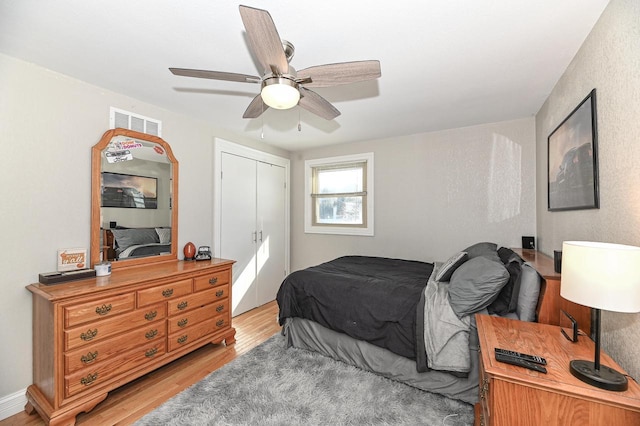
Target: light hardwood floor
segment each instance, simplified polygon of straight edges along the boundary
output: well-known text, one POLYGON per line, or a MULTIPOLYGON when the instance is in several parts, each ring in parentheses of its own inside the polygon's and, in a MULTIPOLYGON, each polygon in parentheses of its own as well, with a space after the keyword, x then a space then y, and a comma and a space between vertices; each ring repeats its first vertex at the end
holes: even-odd
MULTIPOLYGON (((109 393, 108 397, 89 413, 82 413, 77 418, 76 424, 96 426, 117 425, 129 425, 187 387, 199 381, 207 375, 266 340, 280 330, 277 320, 278 306, 274 301, 233 318, 232 323, 236 330, 236 343, 229 346, 210 344, 109 393)), ((37 414, 29 415, 22 412, 0 422, 2 426, 14 425, 29 426, 40 426, 45 424, 37 414)))

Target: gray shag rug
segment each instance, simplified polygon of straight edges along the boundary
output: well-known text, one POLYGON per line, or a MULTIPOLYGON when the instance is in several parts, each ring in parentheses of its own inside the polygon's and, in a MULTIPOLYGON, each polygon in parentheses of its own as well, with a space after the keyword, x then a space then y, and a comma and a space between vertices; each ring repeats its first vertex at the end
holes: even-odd
POLYGON ((473 425, 473 407, 468 404, 411 387, 312 352, 295 348, 285 349, 284 337, 277 333, 265 342, 207 376, 139 420, 135 425, 238 425, 473 425))

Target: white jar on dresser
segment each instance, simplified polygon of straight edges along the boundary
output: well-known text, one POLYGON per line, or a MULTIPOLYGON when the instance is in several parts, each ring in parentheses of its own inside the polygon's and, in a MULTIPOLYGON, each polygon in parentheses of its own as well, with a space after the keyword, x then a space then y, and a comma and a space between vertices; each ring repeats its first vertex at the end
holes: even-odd
POLYGON ((29 413, 38 412, 48 425, 61 425, 74 424, 77 413, 89 411, 106 398, 108 392, 182 356, 208 343, 229 345, 235 342, 235 330, 231 324, 231 268, 234 261, 222 259, 194 262, 173 261, 114 270, 111 275, 54 285, 32 284, 27 287, 33 297, 33 383, 27 390, 28 403, 24 409, 29 413))

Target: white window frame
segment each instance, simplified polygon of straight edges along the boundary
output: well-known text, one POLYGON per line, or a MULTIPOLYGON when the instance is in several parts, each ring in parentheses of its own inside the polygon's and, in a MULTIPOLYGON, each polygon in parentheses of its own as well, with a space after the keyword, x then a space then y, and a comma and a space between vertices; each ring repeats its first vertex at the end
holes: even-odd
POLYGON ((305 198, 304 196, 305 233, 370 236, 374 236, 374 156, 373 152, 366 153, 308 160, 305 160, 305 198), (313 225, 314 203, 312 195, 313 191, 313 168, 321 166, 332 166, 344 163, 356 163, 358 162, 366 162, 366 188, 363 188, 367 194, 366 212, 363 212, 366 218, 366 226, 359 225, 355 226, 343 225, 336 226, 326 225, 313 225))

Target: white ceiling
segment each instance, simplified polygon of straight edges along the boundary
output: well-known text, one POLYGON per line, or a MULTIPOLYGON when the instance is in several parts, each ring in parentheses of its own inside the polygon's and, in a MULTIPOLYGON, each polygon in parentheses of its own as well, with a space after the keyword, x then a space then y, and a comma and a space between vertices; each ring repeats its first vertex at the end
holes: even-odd
POLYGON ((297 0, 246 0, 243 4, 269 10, 281 37, 295 44, 296 54, 291 63, 297 69, 328 63, 374 59, 381 61, 382 76, 379 80, 316 90, 343 113, 334 121, 327 121, 297 107, 286 111, 267 110, 260 119, 242 120, 242 114, 259 89, 260 85, 180 77, 170 74, 168 67, 207 69, 255 75, 259 74, 247 46, 237 1, 223 0, 55 0, 0 0, 0 52, 135 98, 207 121, 213 125, 260 140, 281 148, 293 151, 322 145, 391 137, 527 117, 537 112, 601 14, 609 0, 397 0, 393 2, 364 0, 328 0, 309 2, 297 0))

